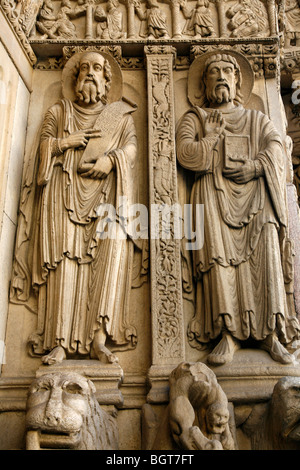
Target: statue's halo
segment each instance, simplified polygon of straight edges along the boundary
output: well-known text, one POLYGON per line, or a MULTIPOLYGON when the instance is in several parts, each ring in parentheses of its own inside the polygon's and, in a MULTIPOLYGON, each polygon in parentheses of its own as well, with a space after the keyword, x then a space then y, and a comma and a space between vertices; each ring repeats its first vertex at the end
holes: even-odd
POLYGON ((116 60, 110 54, 101 51, 93 50, 85 50, 87 51, 79 52, 75 53, 66 63, 62 73, 62 89, 63 97, 74 101, 76 97, 74 92, 75 86, 75 80, 74 69, 77 63, 79 63, 81 56, 87 53, 96 53, 101 55, 108 60, 111 68, 112 77, 112 81, 110 89, 107 96, 108 102, 110 103, 121 100, 122 96, 123 87, 122 74, 120 67, 116 60))
POLYGON ((204 65, 206 61, 210 56, 222 54, 230 55, 235 58, 239 65, 241 70, 242 80, 241 92, 242 92, 244 105, 249 101, 254 85, 254 74, 250 63, 244 55, 235 51, 223 49, 218 49, 203 54, 197 57, 190 66, 188 78, 188 99, 193 106, 203 107, 206 101, 205 97, 204 84, 202 79, 204 70, 204 65))

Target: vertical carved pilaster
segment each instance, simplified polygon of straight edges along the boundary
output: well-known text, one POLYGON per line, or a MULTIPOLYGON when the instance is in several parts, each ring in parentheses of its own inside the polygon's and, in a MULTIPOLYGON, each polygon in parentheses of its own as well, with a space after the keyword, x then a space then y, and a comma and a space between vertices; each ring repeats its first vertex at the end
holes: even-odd
POLYGON ((171 212, 170 223, 170 237, 165 237, 161 221, 157 223, 157 209, 170 208, 178 203, 176 162, 175 145, 175 120, 174 109, 173 76, 174 48, 166 46, 149 46, 145 48, 147 71, 148 103, 149 162, 150 194, 150 214, 151 226, 150 233, 151 283, 152 339, 152 366, 161 367, 177 364, 184 359, 184 327, 182 305, 181 268, 180 239, 174 235, 176 231, 176 219, 171 212))

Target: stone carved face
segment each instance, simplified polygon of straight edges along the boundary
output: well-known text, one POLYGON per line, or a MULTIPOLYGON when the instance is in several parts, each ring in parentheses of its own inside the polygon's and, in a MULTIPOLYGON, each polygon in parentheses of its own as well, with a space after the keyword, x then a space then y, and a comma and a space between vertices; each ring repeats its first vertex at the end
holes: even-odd
POLYGON ((28 430, 37 430, 43 433, 55 435, 63 435, 70 439, 70 446, 75 445, 80 439, 80 434, 85 418, 88 413, 90 395, 94 392, 94 387, 92 383, 80 375, 73 373, 65 373, 61 374, 47 374, 35 380, 30 389, 27 403, 26 426, 28 430))
POLYGON ((206 92, 207 98, 210 103, 215 103, 219 104, 223 103, 227 103, 234 100, 236 94, 236 90, 237 78, 236 70, 233 64, 229 62, 221 60, 217 62, 213 62, 208 66, 205 77, 206 87, 206 92))
POLYGON ((75 91, 76 91, 77 100, 86 104, 94 104, 106 97, 107 91, 107 69, 108 65, 107 62, 101 54, 92 52, 82 55, 79 65, 79 71, 77 79, 75 91))
POLYGON ((206 413, 206 421, 207 427, 209 432, 213 434, 221 434, 225 432, 227 424, 229 420, 229 410, 225 407, 223 403, 216 402, 208 407, 206 413))

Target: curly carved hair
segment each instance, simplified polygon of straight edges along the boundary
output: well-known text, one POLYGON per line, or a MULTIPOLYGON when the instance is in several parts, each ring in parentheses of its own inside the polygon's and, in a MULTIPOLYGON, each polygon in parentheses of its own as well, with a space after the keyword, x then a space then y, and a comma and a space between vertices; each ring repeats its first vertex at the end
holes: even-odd
MULTIPOLYGON (((105 86, 105 94, 102 98, 101 96, 101 100, 105 105, 107 102, 107 96, 111 87, 112 79, 112 73, 110 64, 108 60, 104 58, 104 77, 106 81, 105 86)), ((83 55, 82 55, 74 66, 73 72, 74 82, 76 83, 79 74, 80 68, 80 64, 82 60, 83 55)), ((84 55, 89 54, 97 54, 103 57, 100 52, 94 51, 88 51, 84 53, 84 55)))

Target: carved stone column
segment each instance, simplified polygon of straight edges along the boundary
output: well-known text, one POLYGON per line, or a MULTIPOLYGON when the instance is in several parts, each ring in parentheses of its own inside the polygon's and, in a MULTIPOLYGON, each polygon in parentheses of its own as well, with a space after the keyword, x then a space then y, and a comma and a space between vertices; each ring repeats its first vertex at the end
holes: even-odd
POLYGON ((179 38, 182 36, 181 32, 179 19, 180 11, 180 1, 178 0, 170 0, 170 6, 172 14, 172 37, 175 38, 179 38))
POLYGON ((219 25, 219 36, 222 37, 223 37, 227 36, 226 31, 227 33, 226 18, 224 4, 224 0, 215 0, 216 5, 218 13, 219 25))
POLYGON ((148 102, 149 171, 150 185, 150 220, 151 224, 150 238, 151 294, 152 329, 152 366, 149 373, 149 377, 152 388, 148 397, 148 401, 159 401, 164 387, 162 383, 176 365, 184 359, 184 329, 181 284, 181 270, 180 239, 176 237, 176 215, 172 212, 178 202, 175 145, 175 127, 173 81, 174 48, 170 46, 147 46, 145 50, 147 70, 148 102), (160 210, 170 210, 170 238, 164 236, 162 221, 157 217, 160 210))
POLYGON ((127 11, 127 36, 129 39, 135 37, 135 29, 134 25, 135 13, 135 1, 133 0, 128 0, 126 1, 127 11))
POLYGON ((278 34, 277 28, 276 7, 275 0, 267 0, 267 8, 269 19, 270 32, 270 36, 274 36, 277 34, 278 34))

